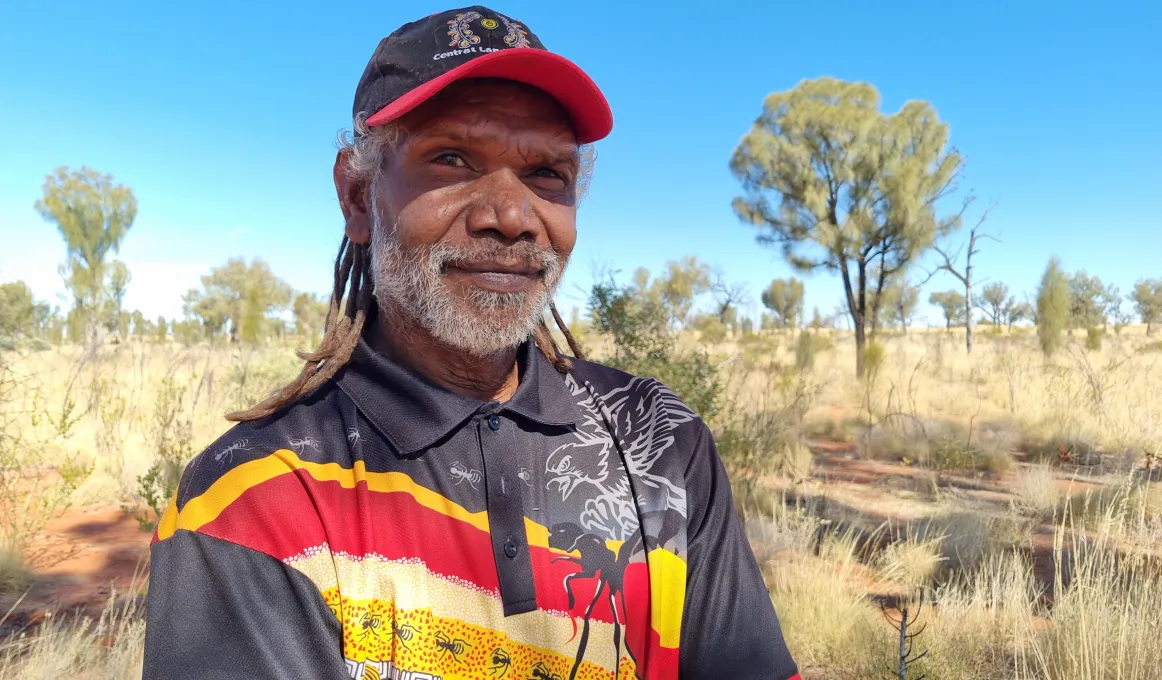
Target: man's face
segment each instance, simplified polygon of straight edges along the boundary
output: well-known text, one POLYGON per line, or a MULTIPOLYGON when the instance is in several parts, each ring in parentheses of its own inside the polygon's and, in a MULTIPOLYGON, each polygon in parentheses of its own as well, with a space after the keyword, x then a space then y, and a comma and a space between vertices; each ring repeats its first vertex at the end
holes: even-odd
POLYGON ((440 341, 480 357, 510 348, 523 341, 541 317, 559 281, 576 239, 576 196, 579 165, 576 140, 569 119, 557 102, 537 89, 503 81, 465 81, 452 86, 401 120, 405 131, 395 148, 387 152, 380 177, 369 187, 367 205, 375 292, 380 305, 419 324, 440 341))

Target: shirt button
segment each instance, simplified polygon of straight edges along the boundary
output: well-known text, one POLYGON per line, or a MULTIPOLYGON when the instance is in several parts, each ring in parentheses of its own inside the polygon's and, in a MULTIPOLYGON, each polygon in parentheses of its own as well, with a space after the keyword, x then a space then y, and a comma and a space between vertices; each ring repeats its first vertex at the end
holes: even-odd
POLYGON ((517 556, 519 548, 515 540, 511 539, 505 543, 504 548, 504 552, 507 557, 511 559, 515 558, 517 556))
POLYGON ((494 432, 499 430, 501 426, 500 418, 496 415, 490 415, 487 420, 489 428, 494 432))

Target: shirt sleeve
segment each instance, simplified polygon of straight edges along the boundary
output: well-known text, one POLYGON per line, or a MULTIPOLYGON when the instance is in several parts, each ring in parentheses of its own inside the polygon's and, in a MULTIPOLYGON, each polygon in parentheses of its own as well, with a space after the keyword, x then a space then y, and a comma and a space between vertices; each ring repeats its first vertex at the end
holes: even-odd
POLYGON ((697 444, 686 473, 688 509, 688 550, 687 583, 679 655, 679 677, 683 680, 708 680, 722 678, 738 680, 798 680, 798 670, 787 647, 765 583, 742 526, 734 510, 732 495, 726 472, 708 429, 702 423, 697 444))
POLYGON ((270 556, 247 547, 202 534, 181 530, 152 546, 143 674, 145 680, 273 678, 312 678, 341 680, 349 677, 341 653, 341 631, 339 623, 312 582, 306 576, 270 556))

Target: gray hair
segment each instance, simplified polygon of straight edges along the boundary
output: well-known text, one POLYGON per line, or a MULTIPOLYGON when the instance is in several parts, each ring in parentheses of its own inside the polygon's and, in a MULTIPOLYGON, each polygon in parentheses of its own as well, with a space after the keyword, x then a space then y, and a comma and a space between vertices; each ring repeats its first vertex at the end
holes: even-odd
MULTIPOLYGON (((341 130, 337 136, 336 145, 339 150, 346 151, 345 171, 349 178, 370 182, 378 178, 383 166, 384 156, 387 150, 395 148, 406 136, 407 132, 398 122, 372 127, 366 124, 367 114, 362 112, 353 120, 353 131, 341 130)), ((579 205, 587 194, 590 185, 597 156, 596 150, 593 144, 583 144, 578 148, 579 162, 579 172, 577 180, 577 201, 579 205)))

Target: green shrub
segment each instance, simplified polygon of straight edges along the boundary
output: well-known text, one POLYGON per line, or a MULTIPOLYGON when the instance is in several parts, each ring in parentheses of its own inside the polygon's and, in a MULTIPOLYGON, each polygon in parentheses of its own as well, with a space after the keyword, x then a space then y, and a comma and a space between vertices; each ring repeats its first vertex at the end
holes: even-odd
POLYGON ((802 371, 807 371, 813 368, 814 364, 816 351, 813 339, 813 334, 805 330, 799 331, 798 341, 796 347, 796 354, 795 365, 797 370, 802 371))
POLYGON ((228 407, 232 410, 246 409, 261 401, 283 385, 291 381, 301 369, 302 363, 294 354, 281 352, 269 353, 256 352, 250 349, 243 349, 238 361, 230 369, 226 376, 226 390, 228 407))
POLYGON ((1063 346, 1066 338, 1066 329, 1071 317, 1071 304, 1068 278, 1062 269, 1059 260, 1055 257, 1050 259, 1039 286, 1036 304, 1037 308, 1037 330, 1042 351, 1046 356, 1051 355, 1063 346))
POLYGON ((716 317, 709 315, 705 315, 697 318, 692 325, 699 333, 701 341, 706 344, 718 344, 726 340, 728 333, 728 328, 716 317))
POLYGON ((1016 464, 1012 456, 1008 451, 986 447, 979 451, 979 459, 976 464, 976 468, 980 471, 985 472, 995 477, 1000 477, 1013 469, 1016 464))
POLYGON ((22 594, 34 580, 34 575, 27 567, 17 546, 0 544, 0 595, 15 595, 22 594))
POLYGON ((869 383, 874 381, 886 359, 886 350, 883 345, 873 340, 867 342, 863 351, 863 361, 864 377, 869 383))
POLYGON ((192 422, 186 414, 184 406, 187 388, 177 383, 173 377, 167 376, 162 382, 154 408, 151 427, 157 451, 157 458, 148 470, 137 478, 138 487, 137 494, 145 505, 155 513, 152 518, 146 513, 138 513, 137 520, 142 529, 152 530, 177 488, 182 469, 195 453, 192 442, 192 422))
POLYGON ((672 325, 674 312, 662 300, 646 294, 638 287, 607 282, 596 284, 592 289, 589 305, 594 328, 597 332, 612 337, 613 355, 600 358, 606 365, 640 376, 655 378, 673 391, 704 419, 709 420, 719 411, 721 386, 717 371, 706 352, 699 350, 682 350, 677 345, 677 335, 672 325))
POLYGON ((186 320, 172 322, 171 329, 175 341, 187 347, 192 346, 207 337, 206 332, 200 323, 194 320, 186 320))
POLYGON ((1100 351, 1102 348, 1102 342, 1104 331, 1098 327, 1087 327, 1086 349, 1090 351, 1100 351))

